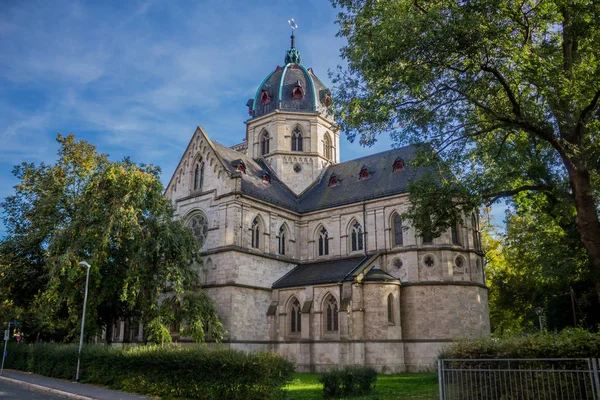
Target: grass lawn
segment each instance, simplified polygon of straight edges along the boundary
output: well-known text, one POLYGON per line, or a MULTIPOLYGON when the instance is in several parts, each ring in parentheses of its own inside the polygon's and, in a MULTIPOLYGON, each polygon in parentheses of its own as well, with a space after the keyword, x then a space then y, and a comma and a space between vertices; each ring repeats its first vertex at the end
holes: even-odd
MULTIPOLYGON (((390 400, 394 399, 429 400, 435 400, 439 399, 438 379, 436 373, 426 373, 410 374, 387 375, 378 375, 376 386, 374 391, 370 396, 358 397, 353 397, 354 400, 390 400)), ((294 376, 293 382, 285 388, 291 400, 303 400, 322 399, 322 385, 318 381, 319 374, 296 373, 294 376)))

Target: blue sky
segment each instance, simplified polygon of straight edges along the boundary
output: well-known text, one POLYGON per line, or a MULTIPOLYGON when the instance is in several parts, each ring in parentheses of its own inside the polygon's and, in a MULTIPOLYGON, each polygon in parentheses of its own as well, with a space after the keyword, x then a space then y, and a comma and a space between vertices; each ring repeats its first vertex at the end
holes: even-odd
MULTIPOLYGON (((16 181, 12 175, 12 166, 21 162, 54 162, 57 148, 56 132, 71 133, 96 145, 99 151, 107 153, 115 160, 129 155, 134 161, 159 165, 163 169, 162 181, 168 181, 197 125, 202 126, 212 139, 226 145, 233 145, 243 140, 245 133, 244 121, 248 116, 245 104, 265 76, 283 61, 289 42, 290 30, 286 20, 294 16, 298 24, 296 46, 301 52, 303 64, 311 68, 329 86, 330 82, 327 71, 343 63, 338 54, 344 40, 335 37, 338 27, 334 23, 337 11, 326 0, 278 1, 156 1, 152 0, 120 1, 28 1, 4 0, 0 6, 0 199, 11 194, 16 181)), ((366 149, 342 139, 340 156, 345 160, 388 149, 391 141, 383 136, 376 146, 366 149)), ((6 232, 0 222, 0 238, 6 232)))

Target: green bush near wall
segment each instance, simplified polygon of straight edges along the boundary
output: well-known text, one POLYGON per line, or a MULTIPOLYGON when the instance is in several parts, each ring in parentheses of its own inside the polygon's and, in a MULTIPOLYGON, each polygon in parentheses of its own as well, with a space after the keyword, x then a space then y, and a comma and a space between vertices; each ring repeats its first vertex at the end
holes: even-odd
POLYGON ((600 358, 600 332, 591 332, 580 328, 564 330, 558 333, 531 334, 498 338, 488 338, 476 340, 465 340, 456 342, 449 346, 440 354, 439 358, 446 359, 530 358, 600 358))
MULTIPOLYGON (((80 382, 103 385, 117 389, 165 398, 194 399, 277 399, 284 397, 283 388, 291 379, 295 368, 293 364, 282 356, 272 353, 250 353, 234 350, 212 350, 201 348, 192 348, 143 346, 126 349, 93 345, 84 347, 82 354, 80 376, 80 382)), ((38 344, 30 345, 10 345, 4 368, 17 369, 47 376, 65 379, 74 379, 77 357, 77 345, 38 344)))
POLYGON ((340 369, 334 369, 324 373, 319 377, 319 381, 323 384, 323 397, 328 398, 349 397, 367 395, 374 389, 377 378, 377 373, 372 367, 368 367, 356 365, 351 365, 340 369))

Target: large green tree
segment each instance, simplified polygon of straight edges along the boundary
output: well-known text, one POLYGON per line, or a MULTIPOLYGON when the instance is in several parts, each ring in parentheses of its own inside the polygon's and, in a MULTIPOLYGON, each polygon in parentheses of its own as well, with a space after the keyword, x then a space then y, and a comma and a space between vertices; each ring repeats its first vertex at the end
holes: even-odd
MULTIPOLYGON (((454 0, 331 0, 343 10, 339 15, 340 35, 349 41, 341 52, 349 67, 339 69, 334 77, 337 90, 336 116, 341 127, 351 140, 358 136, 363 145, 373 144, 378 133, 390 131, 397 143, 427 142, 429 151, 420 161, 424 163, 436 161, 441 168, 449 168, 462 184, 459 193, 472 200, 462 205, 467 208, 520 194, 535 196, 537 192, 551 199, 573 204, 579 237, 593 269, 597 293, 600 298, 600 224, 598 216, 600 153, 600 114, 598 104, 600 97, 600 2, 584 0, 454 0)), ((455 181, 449 179, 436 183, 442 187, 431 191, 433 183, 416 185, 411 195, 414 200, 434 192, 437 200, 415 202, 410 212, 418 228, 423 215, 431 215, 435 231, 447 229, 460 214, 447 211, 457 194, 455 181)))
POLYGON ((183 326, 197 340, 204 340, 204 330, 211 329, 215 339, 221 339, 223 331, 213 304, 198 288, 196 265, 199 247, 190 230, 173 218, 171 204, 162 195, 163 187, 159 178, 159 169, 151 165, 138 165, 128 159, 116 162, 97 152, 94 146, 84 141, 78 141, 71 135, 64 137, 59 134, 57 140, 60 145, 58 161, 53 165, 24 163, 15 167, 14 174, 21 182, 15 186, 15 194, 6 198, 2 204, 8 234, 0 244, 0 295, 5 309, 25 319, 25 328, 30 337, 35 334, 70 340, 77 336, 81 316, 86 272, 78 263, 85 260, 91 265, 86 327, 89 334, 98 334, 102 328, 108 329, 108 340, 114 322, 121 318, 134 318, 145 324, 147 334, 152 341, 165 341, 166 325, 178 322, 176 317, 186 317, 183 326))

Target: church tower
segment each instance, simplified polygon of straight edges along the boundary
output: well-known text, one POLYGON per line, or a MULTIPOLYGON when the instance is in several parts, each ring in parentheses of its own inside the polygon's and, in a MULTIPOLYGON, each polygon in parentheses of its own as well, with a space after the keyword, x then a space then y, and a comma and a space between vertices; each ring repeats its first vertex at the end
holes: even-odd
POLYGON ((320 174, 328 165, 339 163, 339 135, 332 117, 326 112, 331 103, 331 96, 330 92, 312 70, 302 65, 300 53, 295 47, 295 37, 292 30, 291 47, 286 53, 284 66, 278 66, 260 84, 253 99, 249 99, 247 104, 251 118, 247 122, 247 154, 254 158, 262 158, 285 184, 299 196, 320 174))

